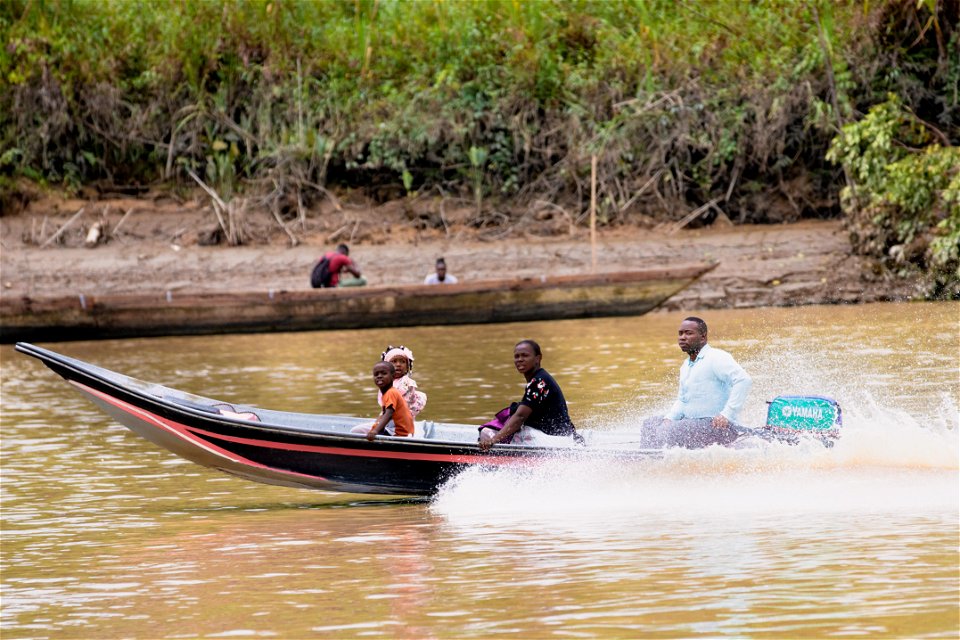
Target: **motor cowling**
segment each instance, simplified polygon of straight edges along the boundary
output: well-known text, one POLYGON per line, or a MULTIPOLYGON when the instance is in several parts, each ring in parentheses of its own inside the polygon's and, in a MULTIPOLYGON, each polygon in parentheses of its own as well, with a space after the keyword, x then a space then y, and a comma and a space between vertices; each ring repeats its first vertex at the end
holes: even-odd
POLYGON ((796 395, 794 396, 779 396, 768 402, 766 428, 787 436, 812 435, 828 442, 839 438, 842 423, 842 411, 836 400, 824 396, 796 395))

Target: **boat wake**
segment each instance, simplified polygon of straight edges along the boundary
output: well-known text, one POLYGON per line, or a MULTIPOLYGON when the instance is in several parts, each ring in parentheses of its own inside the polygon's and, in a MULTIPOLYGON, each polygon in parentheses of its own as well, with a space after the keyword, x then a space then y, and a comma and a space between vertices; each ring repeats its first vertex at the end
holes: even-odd
MULTIPOLYGON (((698 450, 671 449, 660 459, 614 464, 564 455, 531 468, 468 469, 446 484, 431 503, 431 511, 452 520, 504 518, 563 520, 565 516, 604 518, 637 515, 669 515, 817 513, 957 512, 960 495, 958 487, 960 444, 956 423, 951 421, 958 413, 947 396, 942 407, 920 421, 903 411, 887 409, 875 401, 845 412, 843 435, 830 450, 812 440, 795 446, 764 441, 749 449, 732 449, 716 446, 698 450)), ((621 421, 616 428, 629 428, 621 421)))

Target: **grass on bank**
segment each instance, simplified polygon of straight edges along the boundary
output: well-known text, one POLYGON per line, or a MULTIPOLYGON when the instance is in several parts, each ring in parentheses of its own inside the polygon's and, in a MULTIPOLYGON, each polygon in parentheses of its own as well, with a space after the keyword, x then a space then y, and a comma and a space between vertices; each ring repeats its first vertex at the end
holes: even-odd
MULTIPOLYGON (((615 224, 639 216, 676 220, 712 201, 700 223, 722 212, 736 222, 770 222, 840 215, 840 189, 854 186, 862 197, 846 200, 856 237, 876 237, 853 246, 901 269, 934 267, 956 277, 956 254, 932 247, 960 240, 957 205, 948 193, 934 215, 890 198, 879 221, 870 204, 886 190, 883 180, 850 178, 857 164, 868 161, 841 134, 894 94, 899 110, 946 137, 931 154, 944 161, 945 175, 957 175, 949 148, 959 140, 957 4, 938 0, 869 2, 814 0, 676 2, 664 0, 324 0, 174 1, 10 0, 0 5, 0 29, 7 44, 0 52, 0 180, 18 176, 74 187, 90 184, 191 183, 190 170, 228 199, 234 193, 255 194, 262 205, 291 216, 291 201, 308 205, 330 187, 362 187, 380 199, 427 194, 470 198, 480 225, 548 200, 581 219, 589 200, 591 155, 598 156, 597 186, 600 224, 615 224), (915 259, 900 260, 891 250, 926 238, 915 259), (847 151, 827 156, 832 141, 847 151)), ((906 191, 918 184, 931 193, 942 189, 929 173, 892 170, 890 179, 906 191)), ((883 156, 891 166, 903 160, 899 152, 883 156)))

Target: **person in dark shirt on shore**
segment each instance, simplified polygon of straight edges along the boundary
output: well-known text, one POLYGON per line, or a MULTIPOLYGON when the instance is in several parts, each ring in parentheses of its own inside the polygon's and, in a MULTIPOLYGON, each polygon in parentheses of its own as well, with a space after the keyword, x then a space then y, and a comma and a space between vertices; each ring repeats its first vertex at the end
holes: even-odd
POLYGON ((349 286, 362 286, 366 284, 366 280, 362 275, 359 267, 349 256, 349 247, 345 244, 339 244, 335 251, 328 252, 321 257, 319 264, 326 260, 326 266, 322 274, 317 272, 315 283, 312 276, 312 287, 317 288, 329 288, 349 286), (341 277, 343 272, 351 274, 347 277, 341 277))
POLYGON ((526 386, 522 399, 510 408, 510 414, 499 430, 493 426, 485 426, 480 429, 479 446, 485 451, 498 442, 539 446, 568 446, 583 442, 570 417, 565 399, 559 386, 551 375, 541 367, 542 352, 540 347, 534 340, 523 340, 516 344, 514 351, 514 362, 517 369, 525 378, 526 386))

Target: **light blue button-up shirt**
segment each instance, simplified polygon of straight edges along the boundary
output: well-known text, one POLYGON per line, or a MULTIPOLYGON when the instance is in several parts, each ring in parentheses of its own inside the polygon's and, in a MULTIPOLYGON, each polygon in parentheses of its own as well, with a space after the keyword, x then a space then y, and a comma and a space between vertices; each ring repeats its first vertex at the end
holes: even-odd
POLYGON ((729 353, 705 344, 694 360, 687 359, 681 366, 679 378, 679 393, 677 399, 665 417, 671 420, 678 420, 684 418, 701 418, 722 415, 734 423, 745 401, 752 384, 751 378, 729 353))

